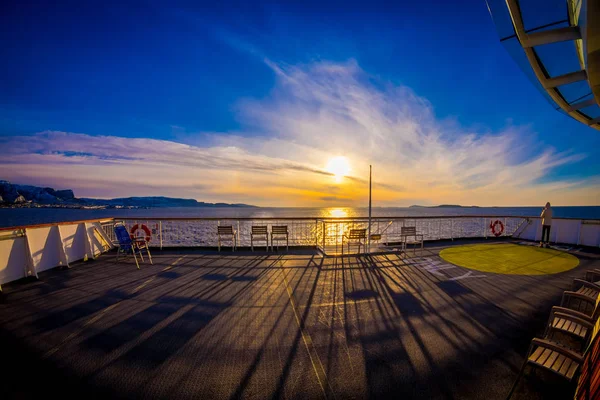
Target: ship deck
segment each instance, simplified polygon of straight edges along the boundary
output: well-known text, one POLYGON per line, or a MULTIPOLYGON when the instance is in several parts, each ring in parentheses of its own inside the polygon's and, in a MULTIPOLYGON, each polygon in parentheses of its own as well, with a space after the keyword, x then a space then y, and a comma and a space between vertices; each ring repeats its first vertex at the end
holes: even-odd
MULTIPOLYGON (((240 251, 233 253, 186 249, 153 251, 154 265, 144 263, 138 271, 131 258, 116 264, 114 254, 102 254, 98 259, 73 265, 71 269, 46 271, 35 281, 5 284, 0 307, 0 338, 3 350, 2 397, 23 398, 42 396, 84 396, 88 398, 182 398, 230 399, 234 398, 345 399, 400 397, 416 398, 505 399, 520 369, 532 337, 542 333, 551 306, 559 303, 563 291, 571 288, 573 278, 584 276, 587 269, 600 268, 600 253, 584 249, 570 250, 580 261, 579 266, 566 272, 546 275, 505 275, 468 270, 448 263, 439 257, 440 250, 460 243, 433 243, 415 256, 395 253, 362 256, 324 257, 308 249, 274 253, 240 251)), ((572 398, 574 386, 556 377, 529 369, 513 398, 542 398, 561 393, 572 398)))

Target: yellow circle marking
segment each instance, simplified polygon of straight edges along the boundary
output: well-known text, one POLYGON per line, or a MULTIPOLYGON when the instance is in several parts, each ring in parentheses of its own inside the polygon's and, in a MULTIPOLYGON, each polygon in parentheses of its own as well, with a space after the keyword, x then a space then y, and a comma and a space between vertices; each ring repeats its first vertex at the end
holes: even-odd
POLYGON ((527 275, 539 275, 560 273, 575 268, 579 263, 578 258, 568 253, 548 248, 541 248, 532 246, 511 244, 478 244, 458 246, 445 249, 440 252, 440 257, 446 261, 459 266, 478 271, 502 274, 527 275))

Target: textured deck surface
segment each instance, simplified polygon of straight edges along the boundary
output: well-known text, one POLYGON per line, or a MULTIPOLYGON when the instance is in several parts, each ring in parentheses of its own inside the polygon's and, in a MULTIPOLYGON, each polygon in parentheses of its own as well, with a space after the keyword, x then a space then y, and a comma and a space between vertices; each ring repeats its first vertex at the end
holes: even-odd
MULTIPOLYGON (((542 333, 550 307, 558 303, 563 290, 570 289, 573 277, 582 277, 587 269, 600 267, 600 256, 582 251, 572 253, 582 262, 577 268, 561 274, 536 276, 500 275, 463 269, 442 261, 438 254, 441 247, 434 247, 407 259, 396 254, 360 257, 326 258, 307 252, 281 254, 249 253, 154 252, 154 265, 144 264, 138 272, 131 259, 117 264, 111 253, 62 271, 55 270, 42 274, 39 281, 6 285, 0 310, 0 339, 2 343, 2 398, 78 395, 89 398, 128 397, 195 399, 266 398, 312 399, 414 398, 501 399, 507 395, 524 359, 532 336, 542 333)), ((528 373, 513 398, 543 398, 550 393, 572 395, 572 386, 539 373, 528 373)))

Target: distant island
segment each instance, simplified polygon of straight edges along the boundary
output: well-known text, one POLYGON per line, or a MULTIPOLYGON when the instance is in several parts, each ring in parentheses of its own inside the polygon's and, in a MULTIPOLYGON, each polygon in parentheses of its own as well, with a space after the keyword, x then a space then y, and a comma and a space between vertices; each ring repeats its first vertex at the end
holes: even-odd
POLYGON ((212 203, 200 202, 194 199, 173 198, 160 196, 142 197, 133 197, 109 199, 81 198, 76 198, 73 191, 69 189, 61 190, 56 190, 52 188, 13 184, 5 180, 0 180, 0 207, 49 207, 72 208, 90 208, 94 209, 105 208, 146 208, 169 207, 257 207, 250 205, 238 203, 234 204, 224 203, 212 203))
POLYGON ((442 205, 432 206, 412 205, 408 207, 411 208, 481 208, 478 206, 473 206, 475 205, 469 206, 455 205, 443 204, 442 205))

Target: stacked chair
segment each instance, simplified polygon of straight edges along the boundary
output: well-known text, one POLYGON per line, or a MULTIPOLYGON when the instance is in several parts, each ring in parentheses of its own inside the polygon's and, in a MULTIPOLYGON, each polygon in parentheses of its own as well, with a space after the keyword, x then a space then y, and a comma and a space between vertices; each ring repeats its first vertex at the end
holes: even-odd
MULTIPOLYGON (((556 374, 571 382, 580 375, 582 367, 588 365, 597 365, 589 359, 598 357, 598 343, 600 339, 598 332, 600 328, 600 270, 593 270, 586 273, 585 279, 575 279, 573 283, 573 290, 564 292, 560 306, 554 306, 551 311, 543 337, 533 339, 529 348, 528 354, 517 379, 507 398, 511 397, 526 367, 531 366, 551 371, 556 374)), ((600 379, 597 375, 600 371, 588 368, 580 377, 596 382, 600 379)), ((578 392, 582 384, 580 378, 578 392)), ((591 391, 587 386, 586 393, 591 391)), ((580 397, 590 399, 595 397, 580 397)))

